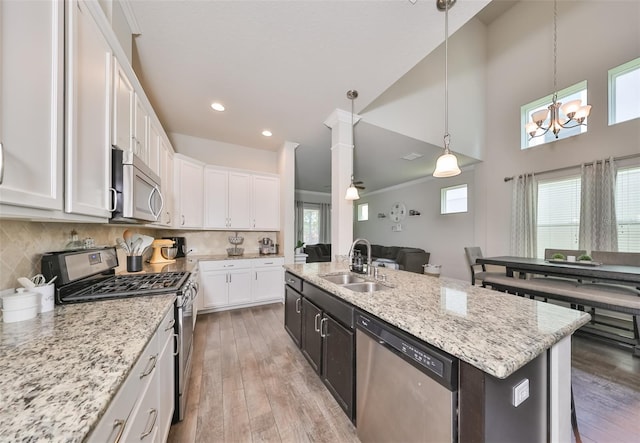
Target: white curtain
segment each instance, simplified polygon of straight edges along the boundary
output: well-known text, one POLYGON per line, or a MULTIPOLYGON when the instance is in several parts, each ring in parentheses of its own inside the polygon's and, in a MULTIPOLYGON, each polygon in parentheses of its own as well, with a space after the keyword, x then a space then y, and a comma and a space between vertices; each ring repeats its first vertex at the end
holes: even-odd
POLYGON ((511 254, 515 256, 524 257, 535 257, 537 249, 537 181, 533 173, 519 176, 513 180, 511 227, 511 254))
POLYGON ((295 200, 295 212, 294 216, 295 234, 295 241, 296 245, 299 241, 303 241, 303 233, 304 211, 304 202, 300 200, 295 200))
POLYGON ((320 203, 319 236, 319 243, 331 243, 331 204, 327 203, 320 203))
POLYGON ((581 196, 579 238, 579 247, 588 251, 618 251, 618 245, 615 201, 616 179, 616 169, 613 157, 589 165, 581 164, 581 196))

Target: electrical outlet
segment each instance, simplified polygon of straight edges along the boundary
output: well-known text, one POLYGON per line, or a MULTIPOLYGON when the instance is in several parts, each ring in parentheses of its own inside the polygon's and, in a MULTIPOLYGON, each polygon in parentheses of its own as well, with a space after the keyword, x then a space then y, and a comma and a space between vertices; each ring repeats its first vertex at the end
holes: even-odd
POLYGON ((513 406, 517 407, 527 399, 528 399, 530 394, 529 389, 529 379, 524 379, 519 383, 512 388, 513 394, 512 402, 513 406))

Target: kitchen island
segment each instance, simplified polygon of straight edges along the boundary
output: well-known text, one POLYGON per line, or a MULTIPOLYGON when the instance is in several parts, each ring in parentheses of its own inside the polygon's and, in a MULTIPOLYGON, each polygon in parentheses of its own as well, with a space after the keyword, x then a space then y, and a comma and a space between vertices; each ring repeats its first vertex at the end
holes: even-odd
POLYGON ((174 307, 175 295, 142 297, 58 306, 52 311, 38 315, 35 319, 14 323, 0 323, 0 441, 51 441, 82 442, 92 432, 156 331, 164 317, 174 307))
MULTIPOLYGON (((549 372, 547 383, 550 442, 570 440, 569 414, 570 410, 570 338, 573 332, 589 321, 590 316, 583 312, 484 289, 459 280, 435 277, 381 268, 380 272, 385 274, 387 281, 379 283, 390 287, 371 293, 358 293, 328 281, 323 275, 348 272, 346 265, 333 262, 289 265, 285 269, 303 280, 366 313, 370 314, 400 330, 460 360, 461 372, 475 370, 498 380, 507 379, 541 355, 546 354, 545 364, 549 372)), ((466 407, 461 402, 461 417, 466 407)), ((460 393, 465 385, 461 382, 460 393)))

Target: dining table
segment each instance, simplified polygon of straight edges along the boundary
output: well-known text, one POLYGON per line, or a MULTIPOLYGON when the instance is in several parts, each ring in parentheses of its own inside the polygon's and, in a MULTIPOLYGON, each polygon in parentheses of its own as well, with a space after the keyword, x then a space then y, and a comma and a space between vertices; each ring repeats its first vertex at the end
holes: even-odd
POLYGON ((506 268, 506 275, 512 277, 516 271, 522 277, 527 274, 537 274, 585 280, 599 281, 630 285, 640 287, 640 267, 636 266, 617 265, 594 262, 574 262, 563 260, 547 260, 543 259, 513 256, 497 256, 495 257, 484 257, 476 259, 478 264, 502 266, 506 268))

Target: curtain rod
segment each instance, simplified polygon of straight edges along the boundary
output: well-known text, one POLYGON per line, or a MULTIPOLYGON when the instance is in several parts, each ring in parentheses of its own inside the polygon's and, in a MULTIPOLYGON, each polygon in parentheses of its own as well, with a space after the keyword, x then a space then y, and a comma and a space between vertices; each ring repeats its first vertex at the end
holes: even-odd
MULTIPOLYGON (((569 166, 558 168, 537 172, 532 173, 536 175, 551 173, 577 168, 582 165, 572 165, 574 166, 569 166)), ((640 157, 640 154, 631 154, 626 156, 614 157, 613 160, 616 161, 621 161, 637 157, 640 157)), ((503 182, 508 182, 512 180, 518 176, 513 176, 509 177, 505 177, 503 182)), ((592 165, 596 162, 588 162, 582 164, 586 165, 592 165)))

